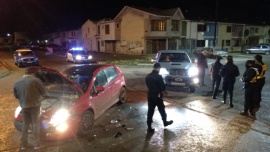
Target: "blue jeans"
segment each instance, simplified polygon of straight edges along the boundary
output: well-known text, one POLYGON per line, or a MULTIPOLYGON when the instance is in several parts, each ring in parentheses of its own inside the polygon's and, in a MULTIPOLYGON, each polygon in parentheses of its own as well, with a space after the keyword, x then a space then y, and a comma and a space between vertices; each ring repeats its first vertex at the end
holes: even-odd
POLYGON ((33 139, 34 143, 33 144, 34 146, 38 146, 40 143, 39 139, 40 137, 40 107, 32 107, 30 108, 24 108, 22 109, 23 123, 22 131, 21 144, 23 146, 27 146, 28 142, 28 131, 30 127, 30 123, 32 127, 33 139))

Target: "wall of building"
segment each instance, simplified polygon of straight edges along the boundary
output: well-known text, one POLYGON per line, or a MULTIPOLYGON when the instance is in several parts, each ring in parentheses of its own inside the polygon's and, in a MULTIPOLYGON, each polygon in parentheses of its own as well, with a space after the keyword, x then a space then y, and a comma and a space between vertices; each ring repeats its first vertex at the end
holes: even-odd
POLYGON ((82 25, 82 45, 85 50, 90 51, 95 51, 99 50, 97 48, 97 41, 95 37, 96 33, 97 33, 97 29, 96 24, 95 25, 92 21, 88 20, 82 25))

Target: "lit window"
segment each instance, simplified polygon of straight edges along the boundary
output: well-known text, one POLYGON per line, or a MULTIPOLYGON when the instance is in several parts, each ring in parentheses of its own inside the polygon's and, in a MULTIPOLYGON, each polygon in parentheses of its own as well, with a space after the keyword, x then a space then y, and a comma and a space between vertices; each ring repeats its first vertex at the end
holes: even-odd
POLYGON ((166 21, 160 20, 152 20, 151 23, 151 30, 154 31, 166 31, 166 21))

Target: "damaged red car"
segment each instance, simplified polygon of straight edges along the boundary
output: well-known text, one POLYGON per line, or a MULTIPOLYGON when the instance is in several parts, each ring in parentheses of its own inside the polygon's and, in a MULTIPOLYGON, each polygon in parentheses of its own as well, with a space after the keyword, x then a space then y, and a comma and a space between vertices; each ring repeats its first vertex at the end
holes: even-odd
MULTIPOLYGON (((126 88, 125 79, 119 68, 113 64, 103 65, 96 64, 94 65, 82 65, 71 67, 61 73, 58 71, 51 68, 39 66, 37 67, 32 67, 35 71, 35 77, 39 78, 44 84, 47 90, 47 94, 42 101, 41 106, 41 138, 50 139, 62 139, 76 137, 77 135, 81 136, 85 136, 90 133, 94 123, 94 121, 113 105, 117 103, 121 103, 125 102, 126 94, 126 88)), ((23 121, 21 113, 21 108, 17 107, 15 111, 14 122, 15 128, 20 131, 22 130, 22 125, 23 121)))

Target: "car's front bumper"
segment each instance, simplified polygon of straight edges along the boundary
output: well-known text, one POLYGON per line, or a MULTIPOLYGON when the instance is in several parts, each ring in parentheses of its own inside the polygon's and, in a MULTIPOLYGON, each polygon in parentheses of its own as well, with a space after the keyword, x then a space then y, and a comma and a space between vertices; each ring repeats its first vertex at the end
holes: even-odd
POLYGON ((188 88, 192 86, 193 86, 193 87, 198 85, 198 83, 196 83, 196 79, 197 80, 199 79, 196 77, 184 77, 174 76, 168 75, 164 75, 162 76, 166 85, 175 86, 188 88))

